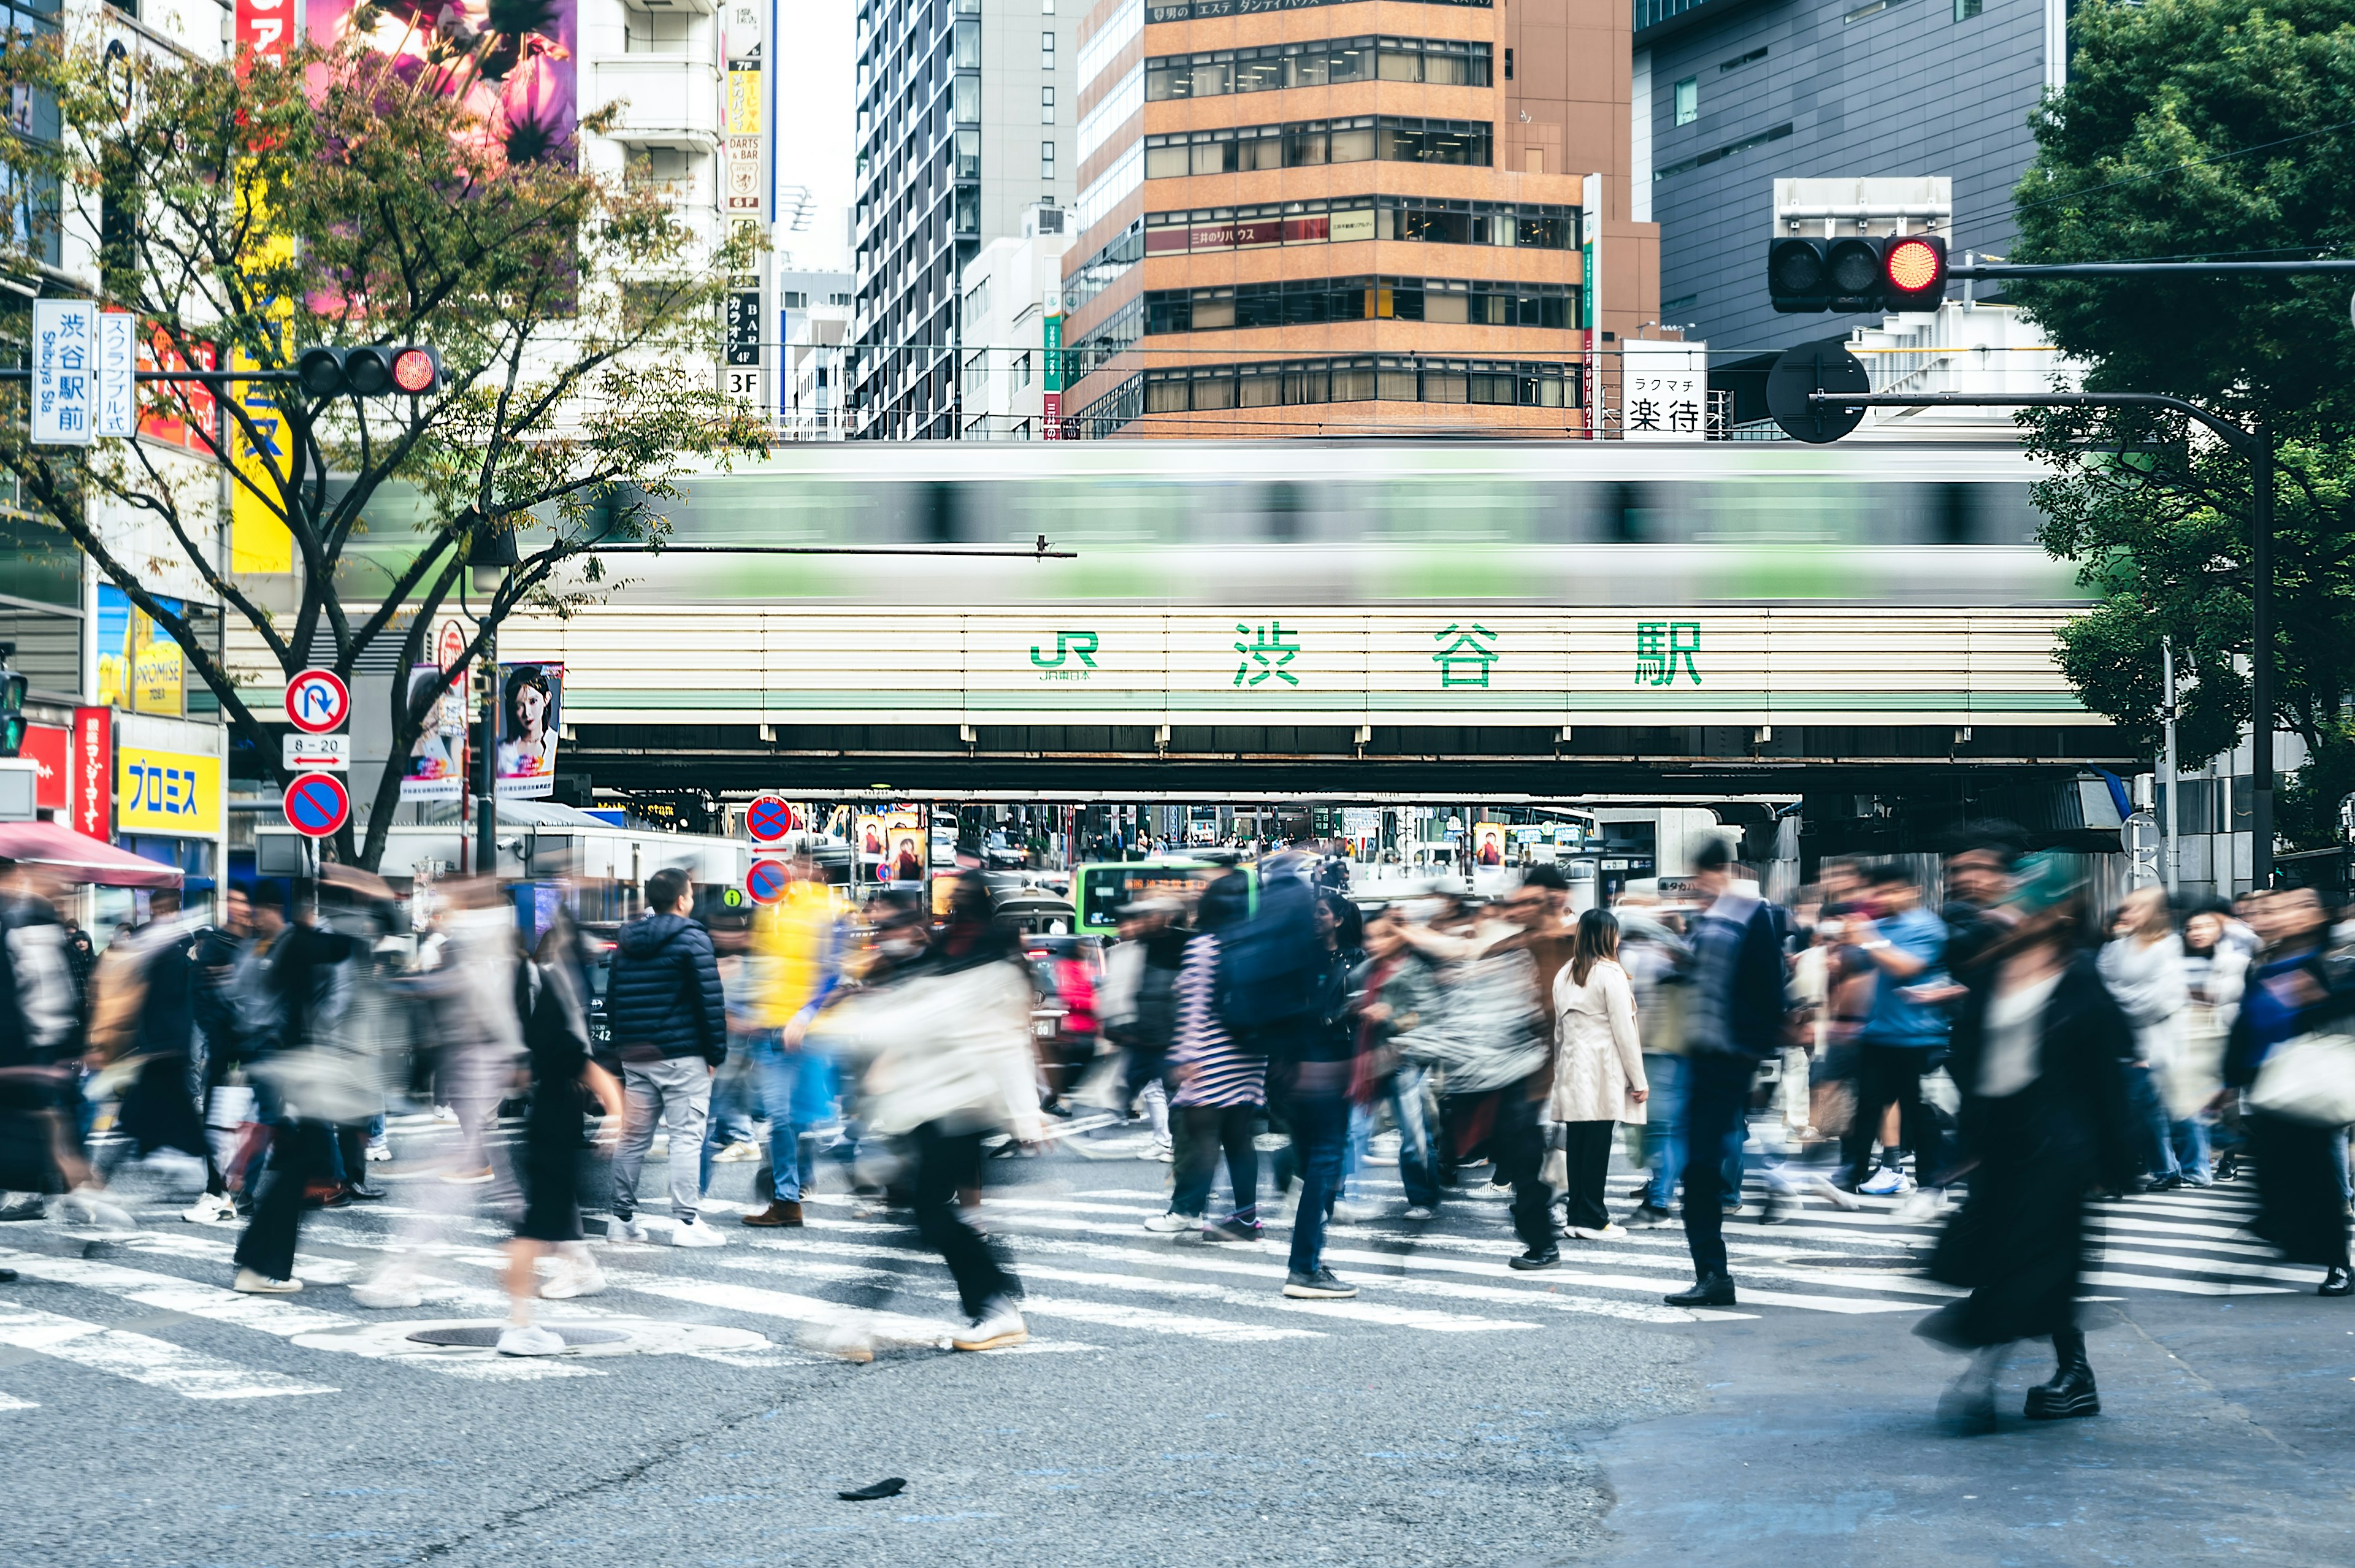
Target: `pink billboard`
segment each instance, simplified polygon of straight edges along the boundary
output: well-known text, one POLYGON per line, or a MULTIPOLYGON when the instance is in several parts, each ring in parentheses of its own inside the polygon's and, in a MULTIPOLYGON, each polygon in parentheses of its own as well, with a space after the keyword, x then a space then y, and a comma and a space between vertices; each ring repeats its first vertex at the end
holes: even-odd
POLYGON ((479 121, 485 141, 508 163, 572 160, 578 120, 577 0, 394 0, 363 6, 351 0, 309 0, 307 23, 310 41, 322 49, 338 48, 356 40, 393 60, 392 70, 400 80, 462 101, 479 121), (359 24, 366 17, 374 23, 364 34, 359 24))

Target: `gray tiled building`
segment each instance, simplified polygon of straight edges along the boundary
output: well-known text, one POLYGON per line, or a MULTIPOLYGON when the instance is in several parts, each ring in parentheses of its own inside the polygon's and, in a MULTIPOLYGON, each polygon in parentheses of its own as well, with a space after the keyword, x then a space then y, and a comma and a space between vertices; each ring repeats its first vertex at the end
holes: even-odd
POLYGON ((1037 205, 1067 207, 1072 189, 1071 16, 1058 16, 1055 0, 860 0, 857 26, 854 360, 849 369, 858 434, 880 439, 953 438, 958 434, 959 283, 964 266, 993 238, 1019 232, 1023 212, 1037 205))
POLYGON ((1950 249, 2004 251, 2013 235, 2009 196, 2034 152, 2029 120, 2045 89, 2062 82, 2066 0, 1636 0, 1634 123, 1636 199, 1660 226, 1662 319, 1710 342, 1713 369, 1838 330, 1838 318, 1774 314, 1764 284, 1775 178, 1951 176, 1955 222, 1950 249))

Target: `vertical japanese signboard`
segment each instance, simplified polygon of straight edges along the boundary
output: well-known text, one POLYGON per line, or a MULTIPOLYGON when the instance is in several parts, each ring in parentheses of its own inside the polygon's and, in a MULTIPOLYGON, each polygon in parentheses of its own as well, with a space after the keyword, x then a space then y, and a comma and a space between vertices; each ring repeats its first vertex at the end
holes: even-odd
POLYGON ((33 303, 30 439, 35 444, 87 445, 91 442, 95 397, 96 305, 89 300, 40 298, 33 303))
POLYGON ((136 379, 137 347, 136 318, 124 312, 101 313, 97 321, 95 404, 92 432, 98 437, 128 439, 135 436, 137 424, 136 379))
POLYGON ((69 757, 70 772, 70 827, 84 835, 103 841, 111 841, 112 830, 112 709, 105 707, 77 707, 69 757))
POLYGON ((236 38, 239 75, 243 76, 255 62, 282 67, 293 30, 293 20, 295 0, 236 0, 236 38))
POLYGON ((1062 439, 1063 368, 1062 339, 1062 293, 1059 287, 1050 287, 1045 292, 1042 311, 1043 328, 1042 433, 1044 440, 1062 439))
MULTIPOLYGON (((723 211, 731 237, 745 229, 762 233, 769 219, 766 164, 764 51, 768 0, 726 0, 723 9, 724 48, 727 61, 723 110, 724 189, 723 211)), ((760 272, 736 273, 727 298, 722 390, 733 401, 756 407, 762 401, 762 289, 760 272)))
POLYGON ((1602 434, 1599 425, 1602 386, 1600 348, 1601 332, 1600 228, 1604 194, 1604 176, 1597 172, 1582 177, 1581 211, 1582 315, 1583 358, 1583 428, 1590 440, 1602 434))

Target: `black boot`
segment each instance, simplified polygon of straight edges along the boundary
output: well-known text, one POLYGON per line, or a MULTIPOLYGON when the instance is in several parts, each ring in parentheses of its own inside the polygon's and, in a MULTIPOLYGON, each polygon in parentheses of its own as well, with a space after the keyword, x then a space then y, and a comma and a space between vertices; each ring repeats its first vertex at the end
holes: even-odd
POLYGON ((2029 1419, 2048 1420, 2099 1415, 2100 1404, 2094 1379, 2087 1360, 2082 1330, 2057 1330, 2052 1337, 2058 1365, 2053 1378, 2029 1390, 2023 1413, 2029 1419))
POLYGON ((1689 1289, 1664 1297, 1666 1304, 1684 1307, 1732 1307, 1737 1304, 1735 1287, 1728 1275, 1720 1273, 1700 1280, 1689 1289))
POLYGON ((2334 1265, 2328 1269, 2323 1280, 2317 1288, 2317 1295, 2327 1296, 2344 1296, 2355 1292, 2355 1278, 2351 1278, 2349 1268, 2334 1265))

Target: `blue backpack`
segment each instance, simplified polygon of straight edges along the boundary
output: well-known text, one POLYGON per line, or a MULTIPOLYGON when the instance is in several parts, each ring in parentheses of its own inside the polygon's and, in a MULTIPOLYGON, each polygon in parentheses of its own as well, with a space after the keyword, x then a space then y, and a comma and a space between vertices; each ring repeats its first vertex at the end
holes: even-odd
POLYGON ((1220 933, 1215 997, 1219 1021, 1239 1043, 1265 1051, 1267 1043, 1255 1038, 1306 1022, 1316 1011, 1324 953, 1314 922, 1316 893, 1305 875, 1281 873, 1262 880, 1257 909, 1247 921, 1220 933))

